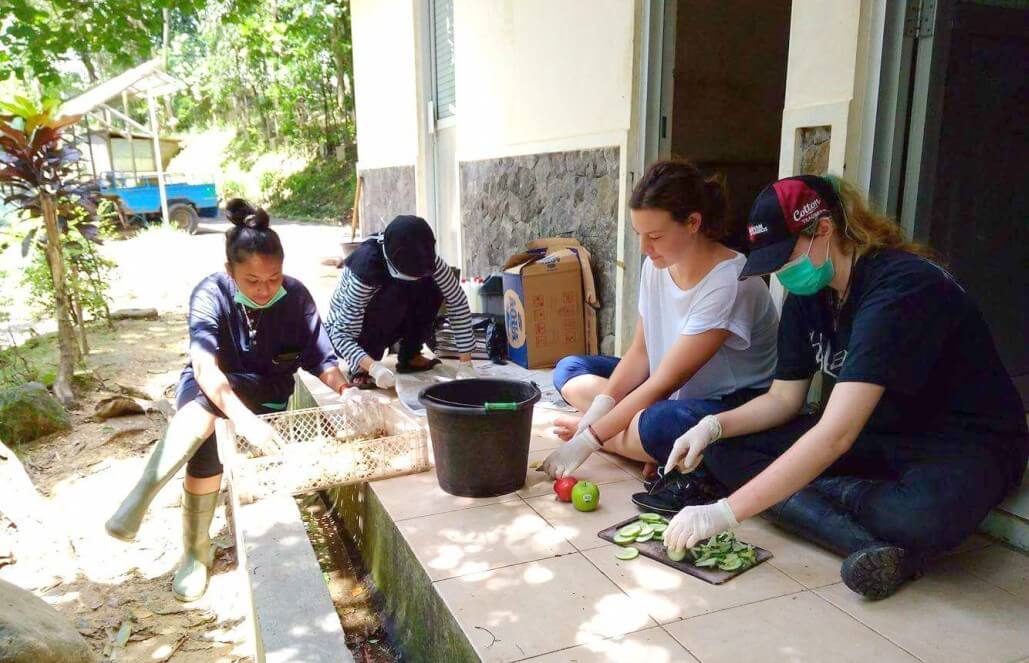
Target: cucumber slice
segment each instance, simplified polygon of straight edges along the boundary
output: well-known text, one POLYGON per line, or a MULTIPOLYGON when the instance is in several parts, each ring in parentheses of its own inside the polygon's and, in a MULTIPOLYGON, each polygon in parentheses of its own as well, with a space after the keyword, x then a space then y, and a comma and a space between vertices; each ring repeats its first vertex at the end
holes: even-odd
POLYGON ((650 524, 645 524, 641 529, 638 536, 649 535, 653 535, 654 529, 650 524))
POLYGON ((664 536, 664 531, 659 531, 655 530, 653 537, 653 540, 662 541, 664 536))
POLYGON ((635 535, 625 536, 620 534, 616 534, 613 538, 614 543, 621 545, 628 545, 632 543, 638 539, 635 535))
POLYGON ((743 561, 738 557, 731 559, 726 559, 718 564, 718 568, 724 571, 734 571, 740 569, 743 565, 743 561))
POLYGON ((656 532, 663 532, 667 529, 668 525, 665 523, 655 523, 650 526, 656 532))
POLYGON ((638 543, 643 543, 649 541, 653 539, 656 534, 651 530, 650 532, 640 535, 634 540, 638 543))
POLYGON ((631 536, 635 537, 639 534, 642 528, 638 523, 634 523, 627 525, 618 530, 618 534, 624 536, 631 536))
POLYGON ((622 560, 626 561, 634 559, 639 556, 639 550, 633 547, 626 547, 615 554, 616 558, 622 560))
POLYGON ((650 523, 658 523, 663 521, 664 519, 660 514, 654 513, 644 513, 639 516, 639 519, 645 522, 650 523))
POLYGON ((686 555, 686 550, 667 550, 666 553, 669 559, 676 562, 682 561, 686 555))

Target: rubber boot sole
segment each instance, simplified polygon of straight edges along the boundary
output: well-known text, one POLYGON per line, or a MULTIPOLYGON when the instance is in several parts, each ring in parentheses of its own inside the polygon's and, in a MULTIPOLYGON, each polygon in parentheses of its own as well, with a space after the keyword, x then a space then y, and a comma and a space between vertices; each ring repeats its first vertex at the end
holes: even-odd
POLYGON ((904 583, 917 575, 910 569, 911 563, 906 550, 893 546, 881 546, 861 550, 852 554, 845 559, 841 568, 841 577, 846 586, 856 593, 872 600, 879 600, 889 597, 904 583))
POLYGON ((120 541, 127 543, 132 543, 135 541, 136 535, 129 536, 115 531, 111 529, 109 525, 105 523, 105 529, 108 535, 120 541))
POLYGON ((180 602, 185 603, 191 603, 200 600, 206 593, 209 583, 209 577, 208 581, 205 585, 203 591, 196 595, 192 596, 186 596, 179 593, 173 589, 172 593, 174 598, 180 602))

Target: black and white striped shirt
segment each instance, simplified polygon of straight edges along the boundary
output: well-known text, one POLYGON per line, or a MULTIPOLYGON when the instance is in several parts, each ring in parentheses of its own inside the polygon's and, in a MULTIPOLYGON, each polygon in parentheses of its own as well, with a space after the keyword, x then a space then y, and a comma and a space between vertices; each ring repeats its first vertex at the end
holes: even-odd
MULTIPOLYGON (((330 340, 340 358, 345 362, 351 371, 356 371, 362 359, 368 355, 357 341, 361 331, 367 306, 380 288, 364 283, 348 266, 344 266, 336 289, 331 300, 329 313, 326 322, 326 330, 330 340)), ((442 293, 451 327, 454 332, 458 352, 469 353, 474 349, 474 338, 468 301, 452 271, 441 258, 437 255, 432 278, 442 293)))

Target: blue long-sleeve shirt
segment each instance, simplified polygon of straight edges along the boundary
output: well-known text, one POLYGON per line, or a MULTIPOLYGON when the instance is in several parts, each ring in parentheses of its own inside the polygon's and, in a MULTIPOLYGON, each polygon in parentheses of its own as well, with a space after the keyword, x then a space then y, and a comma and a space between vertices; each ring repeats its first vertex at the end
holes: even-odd
POLYGON ((211 274, 198 284, 191 295, 189 317, 190 350, 202 351, 214 356, 223 373, 247 373, 261 375, 285 384, 300 367, 318 377, 339 362, 324 329, 315 303, 306 287, 297 279, 284 275, 283 286, 288 294, 269 308, 249 311, 249 320, 243 305, 235 302, 236 284, 226 272, 211 274))

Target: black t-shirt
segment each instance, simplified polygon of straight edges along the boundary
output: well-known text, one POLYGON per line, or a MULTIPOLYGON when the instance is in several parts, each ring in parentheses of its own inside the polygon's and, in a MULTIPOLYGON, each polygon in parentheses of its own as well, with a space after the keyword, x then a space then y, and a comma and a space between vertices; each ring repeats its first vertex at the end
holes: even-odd
POLYGON ((779 331, 777 379, 792 380, 811 378, 817 369, 836 382, 864 382, 884 386, 885 393, 866 425, 866 430, 887 433, 942 433, 1004 446, 1024 468, 1027 448, 1026 424, 1021 400, 999 357, 988 328, 976 304, 950 274, 932 262, 906 252, 885 250, 859 258, 854 268, 849 296, 835 325, 829 288, 811 296, 789 295, 784 304, 779 331))

